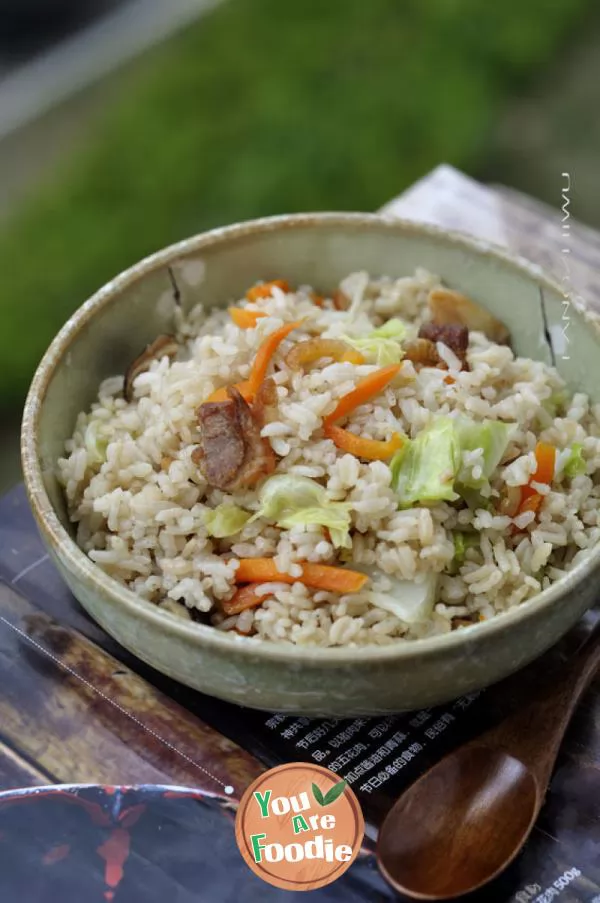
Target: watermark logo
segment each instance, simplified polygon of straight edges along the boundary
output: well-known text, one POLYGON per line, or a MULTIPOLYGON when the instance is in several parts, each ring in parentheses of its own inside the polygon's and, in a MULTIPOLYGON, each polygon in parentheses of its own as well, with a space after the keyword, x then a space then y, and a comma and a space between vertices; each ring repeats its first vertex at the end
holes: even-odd
MULTIPOLYGON (((561 175, 562 179, 561 188, 561 229, 562 245, 561 249, 562 275, 561 280, 564 291, 569 292, 571 288, 571 271, 570 266, 571 216, 569 208, 571 203, 571 174, 564 171, 561 175)), ((562 303, 561 327, 562 331, 562 361, 570 360, 569 349, 570 308, 571 304, 568 297, 564 297, 562 303)))
POLYGON ((332 883, 346 871, 359 853, 364 835, 364 819, 356 796, 344 780, 326 768, 308 763, 290 763, 270 770, 255 781, 246 791, 240 803, 236 818, 236 841, 247 864, 255 874, 276 887, 289 890, 304 891, 316 889, 332 883))

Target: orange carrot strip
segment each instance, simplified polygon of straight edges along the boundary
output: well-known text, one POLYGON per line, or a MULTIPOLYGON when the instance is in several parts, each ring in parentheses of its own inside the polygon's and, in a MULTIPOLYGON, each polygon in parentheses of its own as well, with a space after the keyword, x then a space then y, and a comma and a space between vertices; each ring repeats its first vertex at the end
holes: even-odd
MULTIPOLYGON (((220 402, 229 400, 228 388, 227 386, 218 389, 209 396, 206 400, 206 402, 220 402)), ((235 384, 235 386, 246 401, 251 402, 253 398, 250 386, 249 381, 245 381, 235 384)))
POLYGON ((302 569, 302 576, 297 578, 278 571, 274 559, 268 558, 248 558, 239 560, 239 566, 235 574, 236 583, 256 583, 276 581, 292 584, 296 582, 300 582, 307 586, 327 591, 343 593, 351 593, 358 592, 364 585, 368 578, 365 574, 343 568, 304 562, 300 562, 302 569))
POLYGON ((252 398, 255 396, 261 384, 265 378, 270 361, 281 342, 288 336, 291 331, 299 326, 302 321, 300 320, 283 326, 276 330, 268 336, 260 346, 253 364, 248 382, 250 394, 252 398))
POLYGON ((381 441, 363 438, 333 424, 325 426, 325 436, 333 441, 337 447, 355 456, 369 460, 385 460, 393 456, 404 444, 404 440, 398 433, 394 433, 388 441, 381 441))
MULTIPOLYGON (((292 330, 301 324, 302 320, 283 326, 269 335, 264 341, 259 348, 248 380, 234 384, 245 400, 249 403, 253 401, 265 377, 270 360, 279 345, 292 330)), ((228 387, 222 387, 211 394, 205 401, 209 402, 219 402, 229 400, 228 387)))
POLYGON ((290 289, 289 284, 286 280, 280 279, 270 281, 261 283, 248 289, 246 293, 246 298, 251 301, 256 301, 260 299, 266 298, 271 296, 273 287, 277 287, 285 292, 289 292, 290 289))
POLYGON ((239 327, 245 329, 250 328, 254 328, 258 319, 266 316, 267 314, 261 311, 253 311, 243 308, 231 307, 233 308, 229 308, 229 313, 234 323, 239 327))
POLYGON ((238 589, 231 599, 222 601, 219 605, 226 616, 236 615, 247 609, 258 607, 268 596, 268 594, 262 595, 258 595, 256 591, 258 584, 248 584, 238 589))
POLYGON ((542 495, 534 491, 527 495, 525 499, 522 499, 519 509, 519 515, 529 511, 537 512, 539 509, 543 499, 542 495))
POLYGON ((554 447, 548 443, 539 441, 536 446, 535 453, 537 464, 536 470, 530 480, 540 483, 549 484, 552 482, 554 475, 556 451, 554 447))
POLYGON ((401 364, 394 364, 381 368, 360 381, 354 389, 341 398, 333 412, 324 418, 324 427, 345 417, 353 410, 379 394, 398 373, 401 368, 401 364))
POLYGON ((310 295, 311 299, 316 306, 322 308, 325 300, 322 296, 311 290, 310 295))
POLYGON ((537 511, 541 505, 542 497, 530 484, 533 482, 549 485, 552 481, 554 474, 556 454, 555 448, 548 443, 540 442, 537 443, 535 451, 536 463, 536 469, 530 478, 529 483, 521 488, 521 497, 517 514, 521 514, 527 511, 537 511))

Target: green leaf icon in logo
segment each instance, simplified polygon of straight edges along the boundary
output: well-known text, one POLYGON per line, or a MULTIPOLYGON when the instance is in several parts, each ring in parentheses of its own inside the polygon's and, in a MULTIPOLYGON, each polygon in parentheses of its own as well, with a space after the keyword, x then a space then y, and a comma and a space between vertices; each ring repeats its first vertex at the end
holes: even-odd
POLYGON ((319 805, 324 806, 325 804, 325 800, 321 791, 319 787, 314 783, 312 783, 312 792, 314 797, 316 801, 319 805))
POLYGON ((347 784, 347 780, 342 780, 331 787, 324 797, 318 786, 314 782, 312 785, 312 792, 314 797, 318 804, 324 807, 329 805, 336 801, 342 794, 347 784))
POLYGON ((326 794, 324 798, 323 805, 326 806, 331 804, 337 800, 342 794, 347 784, 347 780, 342 780, 334 785, 326 794))

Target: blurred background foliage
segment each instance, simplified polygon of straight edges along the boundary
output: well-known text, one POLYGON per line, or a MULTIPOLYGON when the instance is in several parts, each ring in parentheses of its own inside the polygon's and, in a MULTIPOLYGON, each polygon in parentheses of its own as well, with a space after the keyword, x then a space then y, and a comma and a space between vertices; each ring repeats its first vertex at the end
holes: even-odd
POLYGON ((449 162, 474 175, 490 175, 489 161, 495 159, 494 126, 504 108, 583 31, 594 0, 386 0, 226 0, 187 29, 146 54, 119 76, 117 92, 82 143, 66 150, 47 178, 6 216, 0 228, 0 400, 9 416, 18 410, 36 364, 53 334, 75 308, 110 276, 159 247, 207 227, 265 214, 318 209, 374 209, 440 162, 449 162))

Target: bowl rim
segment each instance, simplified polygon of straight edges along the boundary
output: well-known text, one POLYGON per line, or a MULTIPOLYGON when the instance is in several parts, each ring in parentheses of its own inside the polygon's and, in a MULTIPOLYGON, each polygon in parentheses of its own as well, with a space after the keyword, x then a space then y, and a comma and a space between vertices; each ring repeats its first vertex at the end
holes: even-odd
POLYGON ((77 545, 62 525, 45 490, 38 448, 38 430, 41 411, 48 386, 59 363, 82 328, 92 320, 97 312, 117 300, 123 291, 152 272, 175 263, 206 248, 229 243, 250 234, 307 229, 322 226, 361 229, 375 228, 403 235, 421 236, 453 246, 480 257, 488 257, 496 263, 563 297, 594 332, 600 344, 600 316, 588 308, 580 296, 566 290, 538 265, 491 242, 456 231, 383 213, 341 212, 317 212, 263 217, 205 231, 170 245, 144 258, 106 283, 76 310, 57 333, 37 367, 25 402, 21 432, 21 455, 24 480, 29 502, 45 542, 60 557, 62 564, 82 582, 90 583, 133 616, 142 619, 162 631, 193 646, 234 654, 240 657, 306 665, 331 666, 406 660, 417 656, 436 657, 457 648, 470 646, 479 640, 489 639, 519 623, 531 621, 590 576, 600 567, 600 545, 563 577, 529 600, 486 621, 444 634, 418 639, 402 640, 383 646, 370 645, 333 647, 305 646, 275 641, 261 641, 180 618, 140 597, 100 569, 77 545))

